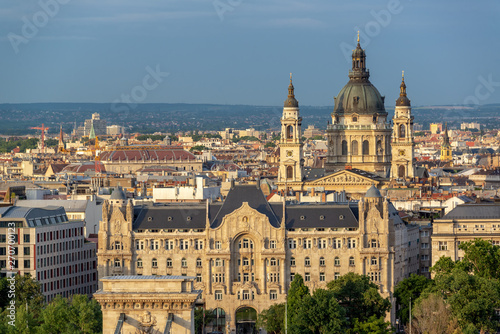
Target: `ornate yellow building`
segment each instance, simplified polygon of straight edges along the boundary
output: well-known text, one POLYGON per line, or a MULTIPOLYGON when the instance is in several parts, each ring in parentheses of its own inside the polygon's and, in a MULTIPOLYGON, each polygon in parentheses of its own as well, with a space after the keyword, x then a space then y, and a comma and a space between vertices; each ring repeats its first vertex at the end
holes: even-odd
POLYGON ((360 202, 311 204, 268 203, 258 186, 233 186, 223 203, 202 204, 177 204, 132 207, 120 191, 115 191, 112 198, 104 204, 103 215, 99 232, 98 267, 99 277, 118 275, 175 275, 196 277, 194 289, 204 291, 198 303, 203 303, 207 309, 218 309, 218 322, 212 328, 235 333, 253 333, 256 315, 274 303, 284 302, 291 281, 296 274, 301 274, 310 289, 325 287, 328 282, 350 272, 368 275, 379 287, 383 296, 392 298, 394 286, 410 273, 407 263, 407 228, 393 206, 372 186, 360 202))

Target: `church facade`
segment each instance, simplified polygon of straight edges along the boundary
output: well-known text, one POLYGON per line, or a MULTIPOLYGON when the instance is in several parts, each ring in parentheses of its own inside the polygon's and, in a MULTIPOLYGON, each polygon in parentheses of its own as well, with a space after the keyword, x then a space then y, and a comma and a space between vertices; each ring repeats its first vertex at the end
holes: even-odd
POLYGON ((99 233, 98 266, 99 278, 117 275, 167 275, 195 277, 194 289, 203 291, 198 303, 204 305, 206 309, 216 309, 219 316, 213 329, 223 330, 227 333, 252 333, 257 315, 272 304, 284 302, 291 282, 296 274, 301 274, 310 289, 325 288, 327 283, 349 272, 367 275, 379 286, 382 295, 391 299, 395 285, 410 273, 405 254, 408 247, 406 226, 390 202, 383 198, 375 187, 371 187, 360 202, 309 204, 269 203, 256 185, 235 185, 229 192, 224 202, 201 205, 189 203, 133 207, 117 190, 111 199, 105 202, 99 233))
POLYGON ((410 102, 406 93, 406 85, 403 78, 400 89, 400 96, 396 101, 395 114, 391 123, 384 105, 385 99, 369 80, 370 74, 366 66, 366 52, 361 48, 358 37, 358 44, 352 55, 352 68, 349 72, 349 81, 335 98, 334 110, 331 115, 331 124, 327 124, 327 140, 328 150, 324 168, 319 178, 311 178, 309 173, 304 168, 300 130, 302 120, 300 116, 298 102, 295 98, 294 89, 291 80, 288 97, 284 104, 282 120, 282 134, 279 145, 281 159, 277 185, 280 190, 306 191, 319 186, 326 191, 346 191, 351 198, 359 199, 372 185, 379 189, 387 188, 391 180, 411 178, 415 177, 413 130, 413 119, 410 102))

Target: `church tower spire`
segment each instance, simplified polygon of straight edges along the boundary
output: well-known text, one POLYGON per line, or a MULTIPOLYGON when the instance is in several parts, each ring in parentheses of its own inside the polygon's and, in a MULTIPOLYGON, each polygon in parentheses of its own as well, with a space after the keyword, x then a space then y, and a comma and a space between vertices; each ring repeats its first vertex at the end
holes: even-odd
POLYGON ((440 154, 441 152, 440 159, 440 160, 444 162, 448 162, 452 160, 452 150, 448 134, 447 125, 447 123, 445 123, 445 128, 440 154))
POLYGON ((303 169, 303 155, 301 139, 302 132, 301 127, 302 118, 300 117, 299 110, 299 104, 295 97, 294 88, 292 80, 292 75, 290 72, 290 82, 288 88, 288 96, 284 103, 283 114, 281 120, 281 137, 279 145, 280 149, 280 165, 278 178, 278 182, 290 184, 293 182, 301 182, 304 174, 303 169))
POLYGON ((349 77, 351 81, 360 82, 358 81, 364 82, 368 82, 369 76, 369 72, 366 68, 366 55, 365 50, 361 48, 359 36, 359 32, 358 30, 357 44, 356 49, 353 50, 352 57, 352 69, 349 73, 349 77))
POLYGON ((415 174, 415 167, 413 162, 414 158, 413 122, 414 118, 411 113, 411 105, 406 92, 406 86, 404 78, 404 70, 402 73, 402 81, 400 87, 400 94, 396 102, 395 113, 393 119, 392 144, 391 147, 392 152, 391 171, 391 179, 398 179, 413 178, 415 174))

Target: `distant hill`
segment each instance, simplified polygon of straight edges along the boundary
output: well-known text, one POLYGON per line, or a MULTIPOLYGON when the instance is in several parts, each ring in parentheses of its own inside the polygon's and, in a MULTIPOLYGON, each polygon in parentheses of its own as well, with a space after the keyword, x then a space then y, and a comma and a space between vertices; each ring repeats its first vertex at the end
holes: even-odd
MULTIPOLYGON (((99 113, 102 119, 106 119, 109 125, 115 124, 128 127, 131 132, 149 133, 160 131, 221 130, 228 127, 241 129, 252 127, 259 130, 265 130, 270 129, 279 130, 282 106, 225 105, 199 104, 169 104, 165 103, 129 105, 122 104, 116 105, 104 103, 33 103, 31 104, 0 104, 0 134, 9 135, 19 135, 36 132, 28 127, 38 126, 43 123, 50 128, 49 133, 57 133, 61 123, 65 132, 72 132, 75 123, 79 126, 94 113, 99 113)), ((492 104, 473 108, 457 106, 417 106, 412 108, 415 118, 415 122, 422 124, 427 128, 429 123, 447 121, 450 127, 458 126, 463 121, 476 121, 486 124, 490 127, 500 127, 500 104, 492 104)), ((312 124, 321 129, 325 129, 327 122, 331 120, 330 114, 333 110, 333 106, 301 106, 300 111, 303 118, 303 129, 312 124)), ((395 107, 386 107, 391 118, 395 107)))

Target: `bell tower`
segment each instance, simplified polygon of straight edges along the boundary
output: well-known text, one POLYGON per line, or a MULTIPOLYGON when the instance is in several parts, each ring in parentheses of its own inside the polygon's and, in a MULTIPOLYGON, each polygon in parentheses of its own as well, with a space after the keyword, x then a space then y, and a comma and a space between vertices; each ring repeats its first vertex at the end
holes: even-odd
POLYGON ((406 178, 413 178, 415 174, 414 171, 415 169, 413 160, 414 160, 413 119, 415 118, 411 114, 411 105, 406 93, 406 85, 404 79, 404 70, 402 73, 402 82, 400 86, 400 97, 396 100, 395 113, 393 119, 392 146, 391 179, 406 178))
POLYGON ((449 139, 447 127, 447 122, 445 125, 445 130, 444 134, 440 152, 440 160, 444 162, 448 162, 452 161, 452 150, 451 145, 449 139))
POLYGON ((301 182, 304 174, 303 169, 303 145, 301 142, 301 125, 302 119, 299 115, 299 106, 294 94, 294 87, 292 83, 292 74, 290 74, 290 83, 288 89, 288 97, 284 103, 283 114, 281 120, 281 136, 279 145, 280 149, 280 165, 279 169, 278 182, 301 182))

